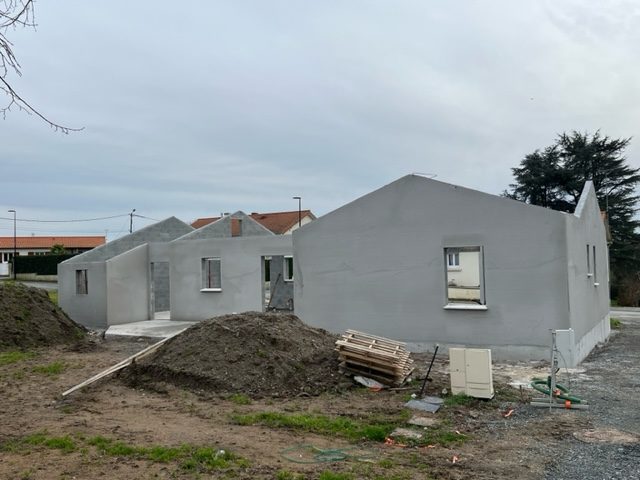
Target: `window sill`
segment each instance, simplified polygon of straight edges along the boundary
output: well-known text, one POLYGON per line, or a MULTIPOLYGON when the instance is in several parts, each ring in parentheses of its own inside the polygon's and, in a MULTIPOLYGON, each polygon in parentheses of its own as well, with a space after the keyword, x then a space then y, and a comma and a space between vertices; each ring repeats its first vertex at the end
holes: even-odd
POLYGON ((597 282, 596 282, 592 285, 594 285, 594 287, 597 287, 601 284, 597 282))
POLYGON ((462 271, 462 267, 456 266, 448 266, 447 270, 457 272, 462 271))
POLYGON ((477 305, 469 304, 453 303, 449 303, 442 308, 448 310, 474 310, 485 311, 489 309, 486 305, 482 305, 476 304, 477 305))
POLYGON ((593 274, 592 273, 588 273, 587 276, 587 278, 592 278, 593 276, 593 274))
POLYGON ((220 292, 223 290, 220 288, 204 288, 199 291, 201 292, 220 292))
POLYGON ((291 279, 284 279, 284 282, 287 283, 291 283, 295 280, 291 279))

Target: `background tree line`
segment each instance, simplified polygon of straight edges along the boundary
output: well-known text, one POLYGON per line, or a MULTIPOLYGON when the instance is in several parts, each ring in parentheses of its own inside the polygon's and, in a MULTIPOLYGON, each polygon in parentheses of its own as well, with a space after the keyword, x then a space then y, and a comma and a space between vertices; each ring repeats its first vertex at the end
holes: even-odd
POLYGON ((512 168, 514 182, 502 195, 535 205, 573 213, 578 203, 585 181, 592 180, 596 191, 601 211, 605 211, 611 234, 611 242, 609 250, 610 262, 611 298, 617 300, 620 305, 638 305, 640 300, 640 234, 636 231, 640 223, 635 215, 639 198, 635 191, 640 179, 640 169, 630 167, 624 154, 631 139, 613 139, 597 131, 592 135, 574 131, 570 134, 562 133, 552 145, 525 156, 518 167, 512 168))

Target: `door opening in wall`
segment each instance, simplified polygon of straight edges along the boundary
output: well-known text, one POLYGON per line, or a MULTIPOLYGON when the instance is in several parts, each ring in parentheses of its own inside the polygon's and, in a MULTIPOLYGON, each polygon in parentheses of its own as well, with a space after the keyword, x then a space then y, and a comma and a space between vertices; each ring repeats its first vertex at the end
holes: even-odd
POLYGON ((152 262, 150 265, 150 272, 149 277, 150 281, 149 290, 149 319, 170 319, 170 281, 169 262, 152 262))
POLYGON ((271 295, 271 283, 270 272, 271 256, 261 256, 261 263, 262 273, 261 277, 262 281, 262 307, 264 312, 269 311, 269 306, 271 295))
POLYGON ((290 256, 278 255, 262 256, 262 287, 263 311, 293 311, 293 258, 290 256))

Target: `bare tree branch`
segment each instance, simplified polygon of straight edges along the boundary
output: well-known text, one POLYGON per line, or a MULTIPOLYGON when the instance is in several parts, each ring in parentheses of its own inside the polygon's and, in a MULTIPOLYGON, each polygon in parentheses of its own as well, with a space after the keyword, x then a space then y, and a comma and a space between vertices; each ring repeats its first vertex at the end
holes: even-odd
POLYGON ((83 128, 74 128, 63 126, 52 121, 30 104, 16 92, 7 79, 8 74, 12 72, 21 77, 21 67, 13 52, 13 45, 8 39, 6 34, 9 29, 20 27, 30 27, 35 29, 36 25, 35 21, 33 0, 0 0, 0 90, 8 96, 8 102, 4 107, 0 107, 0 113, 4 119, 7 113, 14 107, 29 114, 33 114, 41 119, 55 130, 66 134, 70 132, 83 130, 83 128))

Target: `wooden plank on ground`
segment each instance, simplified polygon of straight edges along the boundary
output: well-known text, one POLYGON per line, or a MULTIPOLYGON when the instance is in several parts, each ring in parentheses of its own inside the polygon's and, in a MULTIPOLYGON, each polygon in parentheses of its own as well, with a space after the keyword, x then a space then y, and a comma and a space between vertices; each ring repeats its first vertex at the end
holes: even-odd
POLYGON ((152 353, 163 344, 170 339, 184 331, 184 329, 170 336, 165 338, 116 364, 62 393, 63 398, 64 397, 99 380, 126 367, 134 361, 152 353))

